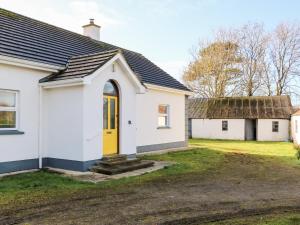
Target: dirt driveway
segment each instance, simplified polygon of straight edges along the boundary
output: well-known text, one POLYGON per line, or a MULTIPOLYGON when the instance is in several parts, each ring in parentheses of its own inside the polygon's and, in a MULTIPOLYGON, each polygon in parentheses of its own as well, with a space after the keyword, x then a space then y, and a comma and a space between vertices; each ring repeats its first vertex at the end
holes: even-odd
POLYGON ((226 155, 222 168, 211 170, 204 174, 191 174, 169 179, 161 179, 136 186, 125 187, 114 190, 98 191, 81 191, 70 199, 65 199, 55 203, 42 202, 36 206, 17 208, 7 211, 0 211, 0 224, 114 224, 131 224, 166 224, 200 224, 211 221, 233 217, 240 217, 250 215, 266 214, 277 211, 300 211, 300 168, 278 164, 272 160, 268 163, 261 159, 253 156, 233 153, 226 155))

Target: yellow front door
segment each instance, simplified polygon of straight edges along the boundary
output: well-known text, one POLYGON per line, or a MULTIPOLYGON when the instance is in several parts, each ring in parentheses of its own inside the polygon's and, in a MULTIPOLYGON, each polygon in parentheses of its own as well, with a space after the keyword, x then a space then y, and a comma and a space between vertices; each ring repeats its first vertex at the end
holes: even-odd
POLYGON ((104 96, 103 103, 103 153, 104 155, 117 154, 118 152, 118 97, 116 96, 104 96))

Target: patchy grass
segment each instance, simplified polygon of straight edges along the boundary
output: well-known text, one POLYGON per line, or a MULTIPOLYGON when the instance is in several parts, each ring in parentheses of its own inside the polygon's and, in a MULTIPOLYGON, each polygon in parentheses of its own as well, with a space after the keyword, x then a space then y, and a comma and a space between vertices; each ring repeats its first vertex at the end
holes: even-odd
MULTIPOLYGON (((261 205, 260 198, 264 198, 262 204, 269 207, 265 200, 271 199, 272 193, 277 193, 282 196, 288 195, 294 197, 294 195, 284 192, 283 187, 289 190, 295 190, 296 200, 299 185, 297 181, 300 174, 299 166, 300 162, 295 158, 295 150, 292 143, 227 141, 215 140, 194 139, 189 142, 195 148, 187 151, 172 152, 159 155, 143 155, 142 159, 170 161, 176 163, 167 168, 140 176, 108 181, 95 184, 76 181, 56 173, 51 173, 44 171, 0 178, 0 213, 6 211, 15 216, 20 208, 28 208, 31 216, 31 205, 34 212, 39 210, 39 204, 43 204, 52 209, 65 204, 67 209, 75 198, 77 207, 82 207, 81 211, 77 208, 76 212, 80 213, 80 219, 86 224, 84 213, 91 217, 102 214, 107 208, 114 206, 112 217, 119 217, 118 210, 124 211, 123 205, 138 205, 137 218, 144 219, 152 216, 145 213, 148 207, 163 211, 166 208, 158 208, 165 204, 165 199, 160 196, 174 196, 172 204, 169 209, 174 218, 181 215, 180 207, 187 203, 193 202, 200 197, 199 204, 194 205, 201 212, 206 209, 205 203, 215 205, 217 211, 224 208, 223 202, 231 202, 232 206, 228 205, 226 209, 233 207, 234 211, 238 205, 244 206, 245 194, 250 200, 246 203, 256 207, 256 201, 261 205), (91 210, 94 214, 85 211, 86 203, 92 199, 91 210), (208 203, 199 192, 210 195, 208 203), (182 195, 181 189, 187 191, 188 195, 182 195), (159 192, 156 198, 152 199, 152 194, 159 192), (258 191, 261 196, 255 196, 258 191), (264 189, 260 189, 263 184, 264 189)), ((209 225, 222 224, 240 225, 244 224, 263 225, 283 225, 300 224, 300 215, 284 213, 257 217, 246 217, 242 219, 235 219, 214 223, 208 223, 209 225)), ((59 214, 43 213, 50 218, 55 219, 59 214)), ((70 215, 63 210, 59 210, 63 219, 70 215)), ((284 206, 289 198, 283 197, 282 202, 284 206)), ((18 215, 21 219, 26 213, 25 211, 18 215)), ((165 217, 164 213, 152 217, 165 217)))
POLYGON ((36 199, 42 200, 46 200, 50 198, 58 197, 73 193, 81 189, 88 188, 92 186, 92 184, 73 180, 73 179, 65 177, 57 173, 51 173, 44 170, 37 172, 33 172, 0 178, 0 206, 9 205, 7 204, 16 202, 18 203, 34 201, 36 199))
MULTIPOLYGON (((300 165, 299 161, 295 158, 295 150, 291 143, 275 142, 232 141, 197 139, 191 139, 190 144, 196 148, 188 151, 171 152, 159 155, 146 155, 141 158, 151 160, 168 161, 176 163, 165 169, 140 176, 125 178, 94 184, 76 181, 58 174, 45 171, 35 172, 0 178, 0 205, 15 201, 30 201, 36 199, 47 199, 71 194, 81 190, 92 189, 108 189, 134 185, 140 185, 146 182, 154 182, 158 179, 163 180, 177 179, 188 174, 204 174, 210 170, 218 170, 222 167, 225 157, 232 153, 249 154, 264 158, 265 163, 279 159, 291 165, 300 165)), ((262 159, 260 162, 263 163, 262 159)))
POLYGON ((204 173, 209 169, 213 168, 222 162, 225 154, 207 149, 195 149, 193 150, 169 153, 161 155, 146 156, 142 157, 143 159, 154 160, 164 160, 177 163, 167 168, 140 176, 124 178, 116 180, 112 180, 95 184, 84 182, 80 182, 67 177, 65 177, 60 174, 43 171, 22 174, 0 178, 0 206, 8 205, 12 203, 17 204, 30 202, 34 203, 42 200, 53 199, 57 199, 69 196, 79 191, 114 189, 127 186, 140 185, 144 184, 146 182, 154 182, 159 179, 160 181, 167 180, 178 179, 180 175, 192 173, 204 173))
POLYGON ((237 219, 222 221, 211 223, 205 223, 208 225, 299 225, 300 223, 300 214, 296 214, 295 213, 291 214, 278 214, 263 216, 249 217, 241 219, 237 219))
POLYGON ((197 147, 203 148, 220 151, 226 153, 235 153, 244 154, 255 155, 259 157, 267 157, 270 159, 278 159, 290 165, 300 165, 300 164, 296 157, 296 151, 293 147, 293 144, 289 142, 263 142, 247 141, 225 140, 196 139, 190 139, 190 145, 197 147))

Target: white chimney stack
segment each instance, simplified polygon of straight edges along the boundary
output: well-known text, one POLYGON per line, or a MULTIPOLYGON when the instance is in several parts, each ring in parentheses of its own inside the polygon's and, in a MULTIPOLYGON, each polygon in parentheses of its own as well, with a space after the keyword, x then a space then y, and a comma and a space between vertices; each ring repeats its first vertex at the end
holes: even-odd
POLYGON ((91 38, 99 41, 100 39, 100 28, 102 28, 94 23, 94 19, 90 19, 90 23, 81 27, 83 27, 83 35, 87 36, 91 38))

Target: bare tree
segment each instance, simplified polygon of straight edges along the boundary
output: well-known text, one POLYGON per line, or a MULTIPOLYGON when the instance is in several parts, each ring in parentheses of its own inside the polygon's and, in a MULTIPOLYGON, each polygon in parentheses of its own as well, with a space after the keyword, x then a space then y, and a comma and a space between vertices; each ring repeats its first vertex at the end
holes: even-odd
POLYGON ((237 35, 238 33, 238 49, 241 59, 242 59, 240 64, 242 73, 241 82, 241 86, 244 91, 244 94, 248 96, 253 96, 260 88, 263 81, 263 76, 265 72, 265 63, 267 44, 268 39, 266 34, 264 30, 263 24, 253 23, 254 24, 248 23, 248 24, 236 30, 237 35))
POLYGON ((200 97, 222 97, 230 95, 234 93, 238 76, 240 72, 238 68, 235 65, 239 60, 237 56, 237 45, 233 43, 229 42, 212 42, 214 43, 203 44, 199 45, 199 49, 193 53, 193 61, 189 64, 184 73, 183 78, 184 82, 200 97))
POLYGON ((276 86, 276 95, 288 94, 292 92, 296 86, 297 87, 296 81, 299 74, 300 52, 300 27, 298 24, 294 24, 282 23, 277 26, 272 36, 270 47, 270 56, 273 68, 274 66, 273 76, 276 86))
POLYGON ((271 66, 269 61, 267 60, 266 59, 263 65, 263 72, 261 86, 262 84, 261 92, 262 90, 263 95, 272 96, 274 93, 274 80, 272 75, 271 74, 271 66))

